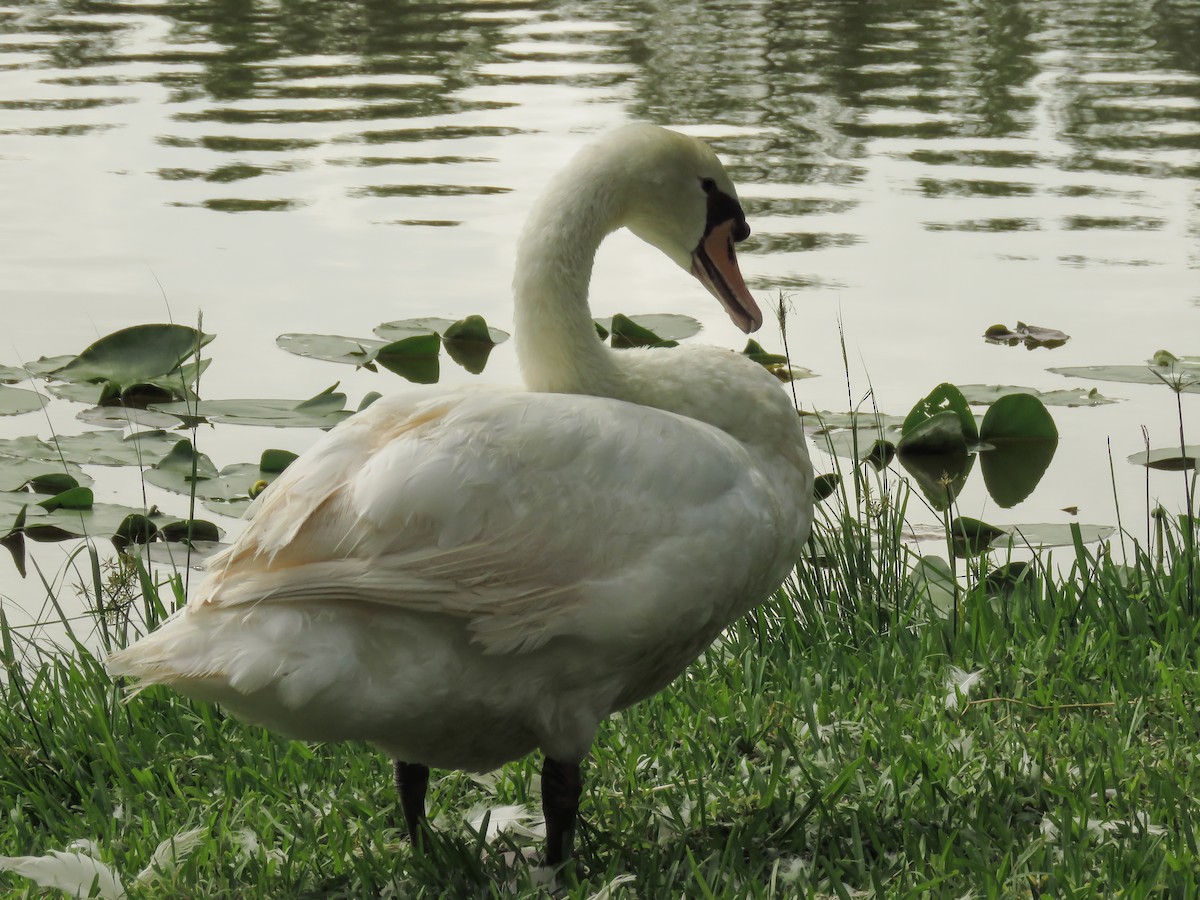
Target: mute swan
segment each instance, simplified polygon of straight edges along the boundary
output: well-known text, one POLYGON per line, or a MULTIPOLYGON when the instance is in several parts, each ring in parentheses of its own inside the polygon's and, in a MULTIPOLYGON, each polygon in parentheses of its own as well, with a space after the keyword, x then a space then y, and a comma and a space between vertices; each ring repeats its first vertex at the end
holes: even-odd
POLYGON ((733 245, 750 234, 732 183, 711 148, 696 139, 650 125, 632 125, 613 131, 583 150, 553 181, 533 212, 519 242, 514 286, 517 351, 527 389, 436 389, 383 398, 325 435, 255 502, 247 530, 209 565, 209 574, 185 606, 157 630, 107 660, 110 672, 220 703, 240 717, 303 740, 367 740, 393 757, 403 812, 413 841, 421 840, 430 767, 486 771, 540 748, 545 754, 542 785, 549 865, 570 858, 581 788, 580 767, 601 720, 665 687, 731 622, 772 593, 791 570, 810 531, 812 474, 799 417, 775 378, 740 353, 708 347, 611 351, 596 337, 587 303, 593 256, 606 235, 624 225, 697 277, 745 333, 758 329, 763 319, 738 270, 733 245))

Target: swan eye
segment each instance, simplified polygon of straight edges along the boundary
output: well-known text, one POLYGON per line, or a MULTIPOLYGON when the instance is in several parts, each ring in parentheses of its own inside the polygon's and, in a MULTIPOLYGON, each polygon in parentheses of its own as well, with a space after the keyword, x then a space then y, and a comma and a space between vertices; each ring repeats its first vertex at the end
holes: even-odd
POLYGON ((706 177, 701 179, 701 187, 706 194, 710 194, 716 190, 716 183, 714 179, 706 177))

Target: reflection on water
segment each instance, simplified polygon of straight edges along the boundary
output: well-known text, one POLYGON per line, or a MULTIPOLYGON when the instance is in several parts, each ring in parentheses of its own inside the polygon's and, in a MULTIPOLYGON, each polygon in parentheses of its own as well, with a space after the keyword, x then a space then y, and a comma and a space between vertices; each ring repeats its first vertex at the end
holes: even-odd
MULTIPOLYGON (((100 332, 150 317, 107 312, 147 267, 226 326, 261 308, 244 331, 335 330, 408 315, 483 313, 505 325, 511 237, 533 190, 590 131, 630 117, 654 120, 705 136, 726 156, 754 228, 744 268, 754 289, 795 292, 797 362, 830 376, 800 386, 810 406, 846 406, 839 326, 890 412, 900 412, 942 380, 1062 386, 1044 367, 1138 361, 1166 344, 1180 354, 1200 352, 1200 0, 876 0, 751 1, 489 0, 229 0, 173 3, 41 0, 0 7, 0 184, 6 204, 3 304, 14 309, 86 294, 100 332), (982 345, 984 327, 1020 319, 1067 330, 1074 338, 1051 359, 982 345), (461 306, 435 306, 449 292, 461 306)), ((632 255, 597 265, 600 289, 637 280, 635 312, 686 311, 703 317, 713 341, 734 342, 718 311, 697 313, 692 292, 632 255)), ((1154 397, 1118 412, 1081 412, 1081 433, 1131 432, 1154 397)), ((1079 482, 1043 502, 1042 516, 1079 503, 1079 482)), ((29 356, 83 346, 41 346, 44 330, 18 348, 29 356)), ((1103 459, 1083 477, 1105 479, 1103 459)))

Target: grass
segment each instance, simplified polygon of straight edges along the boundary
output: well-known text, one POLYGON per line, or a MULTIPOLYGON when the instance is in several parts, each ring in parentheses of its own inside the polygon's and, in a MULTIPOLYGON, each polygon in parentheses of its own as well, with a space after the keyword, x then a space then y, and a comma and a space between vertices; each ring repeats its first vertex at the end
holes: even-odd
MULTIPOLYGON (((1200 855, 1197 851, 1200 727, 1193 700, 1200 692, 1200 621, 1194 615, 1195 550, 1176 522, 1164 521, 1153 546, 1127 545, 1122 557, 1079 545, 1055 565, 1036 562, 1015 579, 988 561, 973 563, 953 610, 932 601, 900 536, 903 494, 885 502, 824 505, 810 560, 775 598, 735 625, 667 691, 604 724, 587 767, 580 857, 588 875, 557 893, 567 897, 1188 897, 1200 895, 1200 855)), ((426 858, 414 858, 404 835, 385 757, 362 745, 307 745, 283 740, 159 688, 128 700, 82 641, 61 649, 27 642, 0 617, 0 653, 6 674, 0 695, 0 853, 41 856, 85 838, 133 897, 484 897, 545 895, 544 874, 525 860, 541 842, 511 831, 486 839, 465 823, 471 811, 538 804, 537 760, 525 760, 484 779, 436 772, 429 803, 440 835, 426 858), (138 877, 164 840, 194 831, 195 848, 138 877)), ((178 583, 154 584, 144 577, 138 605, 96 618, 106 642, 157 622, 180 598, 178 583)), ((40 889, 16 874, 0 874, 3 896, 38 896, 40 889)), ((120 579, 97 578, 93 593, 118 592, 120 579)))

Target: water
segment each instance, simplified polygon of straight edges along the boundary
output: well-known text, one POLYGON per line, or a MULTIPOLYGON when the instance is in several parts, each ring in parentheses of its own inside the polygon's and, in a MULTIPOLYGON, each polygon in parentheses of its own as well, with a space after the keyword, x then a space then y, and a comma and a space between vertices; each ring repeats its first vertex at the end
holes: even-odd
MULTIPOLYGON (((660 122, 709 139, 729 163, 755 233, 742 252, 742 269, 764 302, 782 289, 791 302, 790 341, 795 361, 822 375, 797 385, 804 406, 842 411, 873 388, 878 408, 900 415, 939 382, 1016 384, 1042 389, 1093 386, 1048 373, 1045 367, 1140 362, 1162 346, 1181 355, 1200 351, 1200 2, 1122 0, 947 2, 445 2, 21 2, 0 9, 0 301, 5 327, 0 363, 77 351, 100 335, 137 322, 197 320, 216 335, 206 397, 309 397, 339 379, 352 400, 399 384, 395 378, 293 357, 274 348, 275 335, 293 330, 368 336, 376 323, 407 316, 480 314, 508 328, 512 250, 522 218, 547 176, 596 131, 634 118, 660 122), (991 346, 980 338, 987 325, 1021 321, 1067 331, 1072 340, 1054 351, 991 346)), ((1160 387, 1098 384, 1123 403, 1092 409, 1054 409, 1063 443, 1038 492, 1015 510, 997 510, 974 475, 959 511, 998 522, 1116 522, 1109 451, 1125 516, 1144 520, 1145 493, 1180 507, 1179 475, 1145 474, 1123 462, 1128 453, 1177 439, 1173 397, 1160 387)), ((745 340, 690 278, 629 236, 618 236, 600 252, 593 294, 596 313, 685 312, 703 321, 708 342, 740 347, 745 340)), ((303 450, 317 433, 226 428, 200 432, 200 445, 219 465, 254 458, 265 445, 303 450)), ((97 498, 135 502, 142 495, 136 472, 98 471, 97 498)), ((36 618, 40 589, 18 582, 5 561, 0 586, 36 618)), ((0 434, 49 433, 51 425, 32 414, 0 421, 0 434)), ((59 432, 84 430, 71 404, 52 403, 49 420, 59 432)), ((508 348, 494 355, 487 378, 517 379, 508 348)), ((37 548, 47 572, 61 571, 66 545, 37 548)), ((1183 398, 1193 438, 1200 432, 1194 397, 1183 398)), ((150 499, 180 513, 180 499, 151 490, 150 499)), ((779 333, 767 326, 760 340, 776 350, 779 333)))

